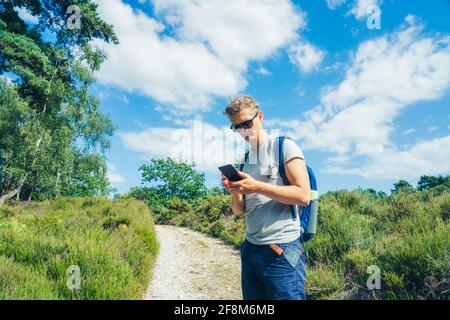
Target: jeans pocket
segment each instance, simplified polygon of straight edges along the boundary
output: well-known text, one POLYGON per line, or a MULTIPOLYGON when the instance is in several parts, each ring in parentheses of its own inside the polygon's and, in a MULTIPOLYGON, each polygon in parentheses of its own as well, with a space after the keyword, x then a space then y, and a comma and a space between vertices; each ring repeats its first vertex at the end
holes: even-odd
POLYGON ((301 253, 296 247, 289 246, 284 249, 283 256, 290 265, 295 269, 297 268, 297 266, 298 262, 301 257, 302 254, 301 253))

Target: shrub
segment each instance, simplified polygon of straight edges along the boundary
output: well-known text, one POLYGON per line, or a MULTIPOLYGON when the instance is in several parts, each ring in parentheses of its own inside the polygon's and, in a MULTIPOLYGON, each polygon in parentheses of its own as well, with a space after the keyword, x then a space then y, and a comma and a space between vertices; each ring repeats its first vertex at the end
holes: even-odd
POLYGON ((29 300, 34 299, 51 300, 60 298, 56 289, 55 285, 42 271, 36 270, 32 267, 23 265, 15 262, 13 258, 9 258, 4 256, 0 256, 0 300, 12 299, 29 300))
POLYGON ((11 210, 11 209, 3 207, 0 207, 0 218, 6 218, 11 217, 15 215, 14 211, 11 210))
POLYGON ((450 194, 448 194, 443 197, 442 196, 442 200, 440 204, 440 214, 442 218, 447 223, 450 217, 450 194))
POLYGON ((313 269, 307 267, 307 274, 308 274, 305 285, 307 295, 309 299, 343 299, 344 295, 345 283, 345 279, 341 276, 341 272, 339 270, 335 270, 332 265, 319 264, 313 269))
POLYGON ((158 250, 153 221, 149 210, 143 202, 131 199, 112 201, 105 199, 62 198, 54 201, 47 201, 24 207, 13 207, 8 209, 14 211, 16 215, 0 218, 0 299, 140 299, 147 286, 152 265, 158 250), (68 277, 67 272, 69 266, 76 266, 80 267, 81 283, 81 290, 71 290, 66 285, 68 277))

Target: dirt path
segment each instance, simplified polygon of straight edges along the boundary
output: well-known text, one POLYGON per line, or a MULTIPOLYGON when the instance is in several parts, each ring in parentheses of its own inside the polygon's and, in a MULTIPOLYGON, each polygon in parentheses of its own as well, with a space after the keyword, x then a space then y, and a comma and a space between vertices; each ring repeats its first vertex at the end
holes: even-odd
POLYGON ((144 297, 145 300, 158 299, 185 299, 189 300, 200 299, 242 299, 240 283, 240 261, 239 252, 232 247, 223 243, 222 241, 185 228, 157 225, 156 230, 160 246, 160 251, 154 269, 151 283, 144 297))

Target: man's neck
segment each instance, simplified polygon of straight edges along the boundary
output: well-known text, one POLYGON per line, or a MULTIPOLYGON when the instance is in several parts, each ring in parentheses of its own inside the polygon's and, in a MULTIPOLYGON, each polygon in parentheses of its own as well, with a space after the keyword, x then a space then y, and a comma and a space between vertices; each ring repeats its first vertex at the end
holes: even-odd
POLYGON ((251 143, 251 146, 252 150, 256 150, 260 146, 266 142, 268 138, 268 136, 266 132, 262 130, 257 137, 256 140, 251 143))

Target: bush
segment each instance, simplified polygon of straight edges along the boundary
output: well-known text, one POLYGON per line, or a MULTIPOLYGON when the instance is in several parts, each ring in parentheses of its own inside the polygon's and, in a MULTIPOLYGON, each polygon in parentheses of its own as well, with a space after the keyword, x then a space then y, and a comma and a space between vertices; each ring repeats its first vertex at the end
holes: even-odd
POLYGON ((0 300, 11 299, 29 300, 34 299, 51 300, 60 298, 54 283, 42 272, 31 267, 17 263, 11 258, 0 256, 0 289, 1 287, 0 300))
POLYGON ((0 217, 0 299, 140 299, 148 284, 151 268, 158 250, 153 221, 149 210, 143 202, 135 200, 122 200, 112 201, 104 199, 62 198, 54 201, 47 201, 26 206, 15 206, 6 208, 15 214, 0 217), (67 271, 69 266, 79 266, 81 280, 81 290, 71 290, 67 285, 68 276, 67 271))
POLYGON ((444 220, 442 221, 448 222, 448 221, 450 217, 450 194, 448 194, 444 196, 443 195, 439 210, 440 212, 441 218, 444 220))
POLYGON ((14 216, 14 212, 8 208, 0 207, 0 218, 6 218, 14 216))

